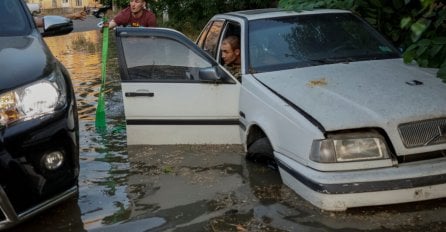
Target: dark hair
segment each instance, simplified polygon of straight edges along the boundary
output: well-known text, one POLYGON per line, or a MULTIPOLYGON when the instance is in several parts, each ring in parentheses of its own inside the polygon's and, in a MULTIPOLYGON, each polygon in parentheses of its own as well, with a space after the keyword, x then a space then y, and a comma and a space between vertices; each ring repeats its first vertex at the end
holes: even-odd
POLYGON ((233 50, 238 49, 240 49, 240 40, 238 36, 231 35, 231 36, 226 37, 223 41, 223 43, 228 43, 231 47, 233 50))

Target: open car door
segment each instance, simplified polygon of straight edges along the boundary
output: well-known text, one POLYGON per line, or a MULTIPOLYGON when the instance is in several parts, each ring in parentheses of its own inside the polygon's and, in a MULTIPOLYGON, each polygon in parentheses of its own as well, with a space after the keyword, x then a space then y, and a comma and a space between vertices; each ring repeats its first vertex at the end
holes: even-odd
POLYGON ((240 84, 230 75, 212 58, 181 33, 171 29, 163 28, 117 28, 116 33, 118 55, 127 128, 127 139, 128 145, 143 144, 241 144, 240 137, 238 111, 240 84))

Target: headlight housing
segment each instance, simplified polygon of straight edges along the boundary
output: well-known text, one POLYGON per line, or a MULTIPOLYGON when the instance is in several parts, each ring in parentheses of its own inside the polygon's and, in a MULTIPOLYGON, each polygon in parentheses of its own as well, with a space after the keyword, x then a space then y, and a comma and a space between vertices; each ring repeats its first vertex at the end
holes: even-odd
POLYGON ((311 160, 320 163, 338 163, 358 161, 377 160, 390 159, 389 152, 383 136, 376 132, 370 132, 362 133, 358 132, 356 133, 348 133, 331 135, 326 139, 313 141, 310 157, 311 160))
POLYGON ((30 84, 2 94, 0 94, 0 128, 16 122, 28 120, 54 113, 56 111, 64 107, 67 103, 66 84, 63 75, 57 67, 54 72, 49 75, 48 77, 30 84))

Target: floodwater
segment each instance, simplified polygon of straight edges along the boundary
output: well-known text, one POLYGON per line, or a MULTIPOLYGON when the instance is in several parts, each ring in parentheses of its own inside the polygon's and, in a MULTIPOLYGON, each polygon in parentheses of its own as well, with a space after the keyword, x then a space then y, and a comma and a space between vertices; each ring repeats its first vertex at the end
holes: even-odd
POLYGON ((70 72, 76 93, 80 120, 81 170, 79 181, 80 192, 78 199, 73 199, 57 206, 15 228, 14 231, 133 231, 235 231, 239 232, 252 231, 446 231, 446 200, 438 200, 392 206, 368 207, 353 209, 343 212, 324 212, 312 206, 297 195, 282 183, 278 173, 270 169, 245 161, 242 148, 236 145, 154 146, 127 146, 125 125, 114 40, 111 35, 106 90, 106 105, 107 127, 105 131, 99 132, 95 130, 95 112, 100 84, 101 34, 97 31, 86 31, 63 36, 45 39, 55 55, 66 67, 70 72))

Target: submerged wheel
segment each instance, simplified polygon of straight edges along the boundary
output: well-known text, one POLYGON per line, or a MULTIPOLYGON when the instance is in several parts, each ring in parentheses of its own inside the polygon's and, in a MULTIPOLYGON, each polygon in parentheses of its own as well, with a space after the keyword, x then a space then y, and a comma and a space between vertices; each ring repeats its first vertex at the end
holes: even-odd
POLYGON ((248 146, 248 150, 246 155, 246 159, 252 162, 263 164, 275 170, 277 170, 278 169, 277 164, 274 157, 273 150, 273 149, 267 137, 263 137, 258 139, 248 146))

